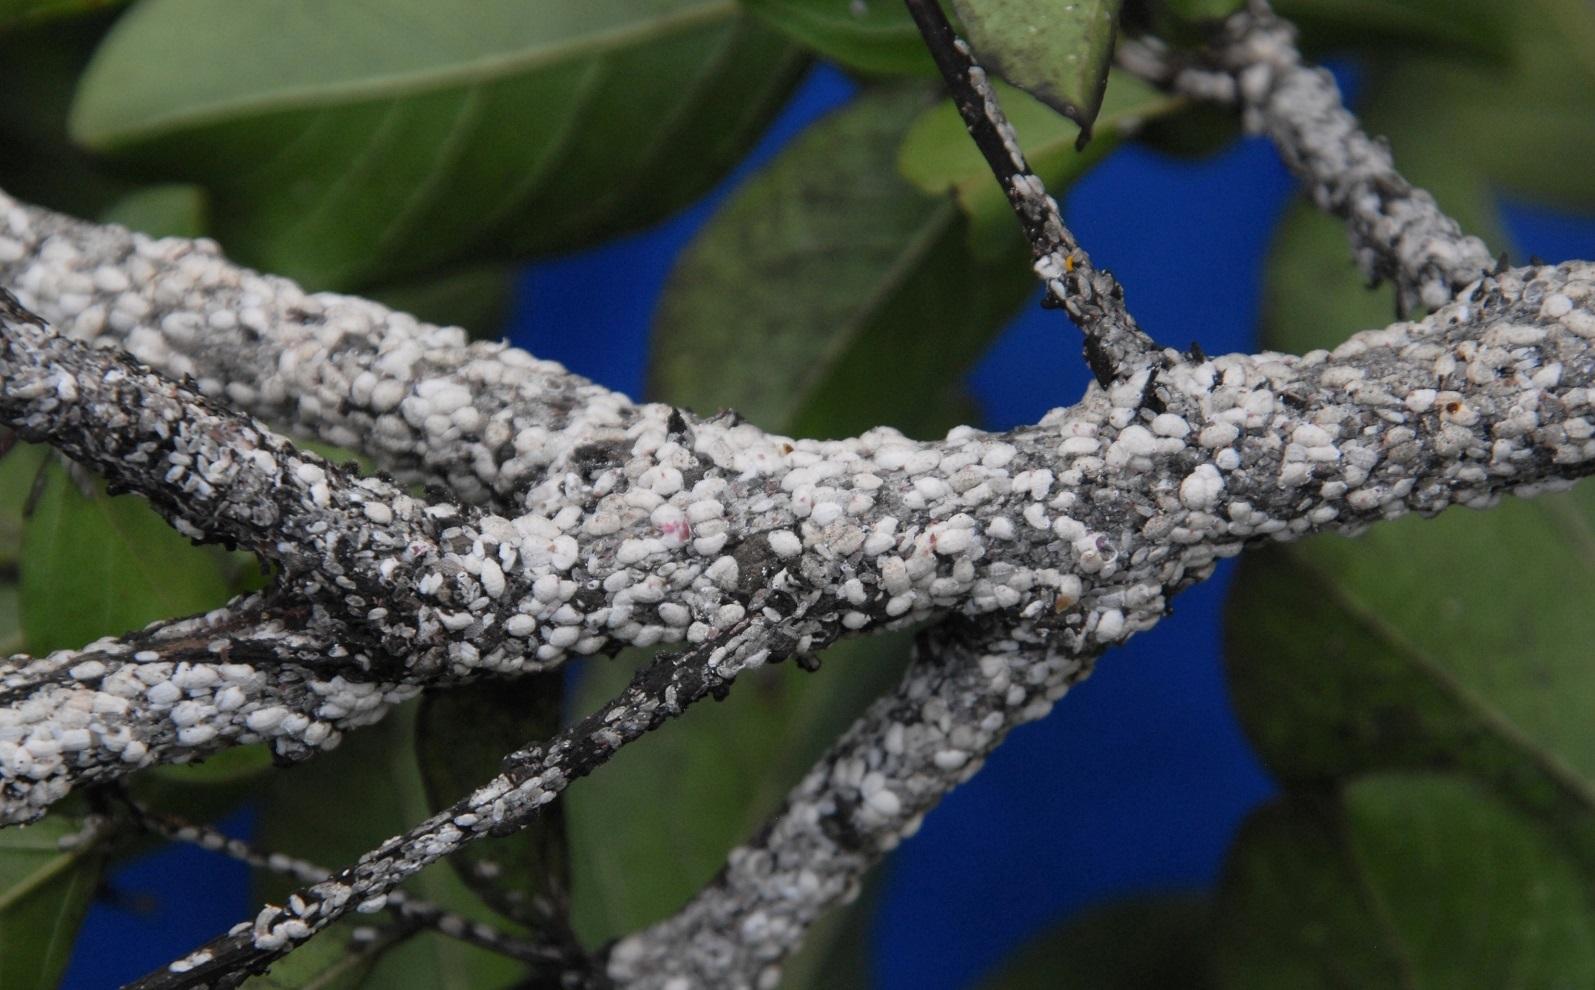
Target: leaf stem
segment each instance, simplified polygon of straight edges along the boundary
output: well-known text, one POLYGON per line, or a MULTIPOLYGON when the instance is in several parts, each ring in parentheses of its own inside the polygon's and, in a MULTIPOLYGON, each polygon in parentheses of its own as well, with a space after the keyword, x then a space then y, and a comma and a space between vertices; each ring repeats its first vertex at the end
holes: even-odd
POLYGON ((958 37, 936 0, 904 0, 948 88, 969 133, 1000 184, 1031 245, 1035 271, 1048 292, 1043 304, 1062 308, 1085 334, 1085 359, 1099 383, 1104 387, 1165 363, 1159 348, 1139 327, 1124 305, 1122 288, 1109 271, 1096 268, 1065 225, 1056 204, 1026 160, 984 69, 976 62, 967 43, 958 37))

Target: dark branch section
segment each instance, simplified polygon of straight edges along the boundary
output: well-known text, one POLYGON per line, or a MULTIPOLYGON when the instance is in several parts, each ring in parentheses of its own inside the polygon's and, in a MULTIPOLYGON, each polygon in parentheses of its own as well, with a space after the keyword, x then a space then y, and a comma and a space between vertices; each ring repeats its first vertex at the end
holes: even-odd
POLYGON ((1027 163, 1014 132, 1001 109, 985 70, 976 62, 967 43, 958 38, 936 0, 904 0, 907 5, 969 131, 1018 218, 1031 245, 1036 271, 1047 291, 1046 303, 1063 308, 1085 334, 1085 358, 1098 382, 1105 387, 1163 362, 1160 348, 1141 330, 1125 306, 1122 287, 1108 271, 1096 268, 1064 224, 1056 204, 1027 163))

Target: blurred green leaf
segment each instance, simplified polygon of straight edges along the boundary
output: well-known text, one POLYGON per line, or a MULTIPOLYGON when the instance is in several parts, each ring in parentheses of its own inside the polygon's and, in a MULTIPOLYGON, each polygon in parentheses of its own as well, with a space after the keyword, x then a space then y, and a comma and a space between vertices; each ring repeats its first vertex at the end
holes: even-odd
POLYGON ((980 985, 986 990, 1158 990, 1162 988, 1205 990, 1213 985, 1206 978, 1209 908, 1206 898, 1192 895, 1162 895, 1112 903, 1083 911, 1032 941, 980 985))
POLYGON ((924 103, 922 89, 874 89, 809 129, 767 168, 742 185, 679 258, 658 311, 651 376, 651 393, 694 409, 734 408, 761 425, 819 437, 845 436, 883 422, 921 436, 946 423, 947 393, 1034 289, 1026 249, 1014 224, 1006 253, 996 262, 972 257, 966 245, 964 222, 951 202, 924 196, 897 175, 893 156, 909 120, 924 103))
MULTIPOLYGON (((1005 194, 965 128, 958 111, 949 99, 919 113, 899 148, 898 167, 904 177, 924 192, 934 194, 953 192, 964 214, 971 219, 971 246, 984 257, 996 256, 1013 238, 1018 225, 1005 194)), ((1102 106, 1097 139, 1083 149, 1077 149, 1078 126, 1017 89, 998 83, 997 92, 1031 167, 1054 196, 1062 196, 1066 189, 1146 120, 1176 110, 1183 103, 1128 75, 1114 72, 1102 106)))
POLYGON ((197 186, 180 184, 161 184, 138 188, 116 200, 102 212, 100 219, 104 222, 117 224, 153 237, 176 237, 195 238, 204 236, 207 230, 207 209, 204 191, 197 186))
POLYGON ((103 858, 95 846, 61 850, 59 840, 82 829, 82 820, 58 814, 25 827, 14 826, 0 831, 0 990, 51 990, 56 987, 68 963, 79 926, 98 885, 103 858))
POLYGON ((0 0, 0 31, 57 18, 91 13, 122 5, 127 0, 0 0))
POLYGON ((1214 976, 1225 990, 1374 987, 1519 988, 1583 987, 1595 981, 1595 913, 1586 879, 1536 827, 1476 784, 1457 777, 1389 774, 1354 781, 1339 795, 1287 798, 1258 812, 1245 824, 1224 868, 1215 913, 1214 976))
POLYGON ((901 0, 742 0, 748 10, 822 56, 861 72, 886 75, 905 74, 932 75, 936 70, 918 30, 901 0))
MULTIPOLYGON (((429 817, 431 810, 417 765, 415 742, 417 702, 395 708, 381 723, 350 733, 336 749, 271 776, 262 791, 258 845, 266 849, 302 857, 332 870, 354 862, 361 854, 429 817)), ((358 983, 329 984, 399 990, 473 990, 506 986, 524 973, 515 961, 431 932, 423 932, 384 953, 358 983)), ((491 912, 449 868, 436 864, 405 885, 414 894, 470 917, 513 930, 505 920, 491 912)), ((277 875, 256 872, 257 894, 264 900, 280 899, 298 885, 277 875)))
POLYGON ((1299 25, 1304 45, 1313 51, 1398 45, 1408 50, 1431 51, 1437 48, 1452 48, 1493 59, 1505 58, 1509 53, 1509 38, 1513 22, 1519 19, 1523 8, 1533 7, 1539 0, 1517 3, 1494 0, 1274 0, 1275 11, 1299 25))
POLYGON ((1509 49, 1507 64, 1481 65, 1432 55, 1392 58, 1381 62, 1371 78, 1371 101, 1389 121, 1374 119, 1370 126, 1390 134, 1403 169, 1417 156, 1449 155, 1467 165, 1481 180, 1512 194, 1559 207, 1584 210, 1595 209, 1595 176, 1587 169, 1566 167, 1568 163, 1595 157, 1595 6, 1583 0, 1530 0, 1496 38, 1509 49))
POLYGON ((977 59, 986 68, 1079 124, 1082 140, 1089 137, 1103 97, 1113 53, 1120 0, 1083 0, 1062 4, 1049 0, 953 0, 977 59))
MULTIPOLYGON (((535 741, 547 740, 559 731, 564 677, 560 672, 502 681, 484 681, 429 694, 423 698, 417 720, 416 748, 420 770, 430 805, 438 811, 500 774, 504 756, 535 741)), ((562 936, 567 925, 570 881, 569 854, 565 836, 563 800, 545 807, 529 827, 494 841, 471 844, 448 859, 462 881, 500 913, 536 930, 560 929, 555 934, 562 936)))
POLYGON ((29 651, 39 656, 56 649, 77 647, 99 637, 136 630, 156 620, 192 614, 220 606, 230 593, 218 555, 193 545, 136 496, 107 497, 98 485, 93 496, 85 496, 60 465, 51 464, 32 516, 24 522, 20 590, 21 618, 29 651))
POLYGON ((774 32, 740 14, 735 0, 484 0, 460 6, 401 0, 375 6, 288 0, 219 5, 211 0, 146 0, 118 22, 84 77, 72 114, 72 133, 88 147, 168 180, 195 181, 210 191, 216 237, 240 260, 323 288, 377 284, 460 260, 513 258, 576 247, 652 222, 696 197, 734 164, 790 91, 804 60, 774 32))

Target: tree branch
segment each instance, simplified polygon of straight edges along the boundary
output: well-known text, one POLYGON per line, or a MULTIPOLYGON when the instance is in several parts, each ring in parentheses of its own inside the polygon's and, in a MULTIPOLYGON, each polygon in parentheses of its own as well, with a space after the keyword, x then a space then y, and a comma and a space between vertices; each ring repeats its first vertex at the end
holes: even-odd
POLYGON ((829 812, 780 820, 680 917, 617 947, 609 964, 628 979, 672 931, 692 947, 683 973, 725 948, 730 979, 754 979, 791 949, 807 924, 1007 729, 1081 675, 1088 657, 1159 621, 1171 596, 1253 541, 1360 530, 1376 520, 1559 487, 1595 469, 1595 265, 1582 262, 1481 274, 1482 249, 1393 171, 1387 153, 1358 130, 1327 78, 1302 66, 1286 31, 1258 4, 1200 66, 1133 46, 1125 57, 1177 89, 1240 101, 1252 126, 1269 132, 1324 207, 1347 217, 1366 271, 1396 280, 1403 302, 1438 307, 1427 319, 1359 334, 1331 352, 1188 358, 1162 351, 1157 410, 1145 408, 1151 366, 1117 373, 1037 425, 997 436, 962 427, 938 443, 914 443, 884 428, 845 441, 792 441, 735 421, 628 401, 514 349, 476 344, 354 299, 315 295, 227 264, 207 242, 153 241, 0 200, 0 277, 76 336, 117 341, 190 386, 57 336, 15 306, 0 310, 0 415, 143 492, 191 536, 236 541, 283 566, 279 589, 210 614, 0 669, 0 821, 27 819, 77 783, 263 736, 249 717, 279 707, 279 752, 311 750, 424 684, 554 667, 569 654, 684 640, 690 649, 648 668, 619 699, 550 742, 515 754, 504 774, 465 800, 211 945, 211 958, 151 976, 149 986, 231 985, 350 908, 379 903, 403 878, 496 825, 518 826, 571 780, 698 698, 723 691, 740 670, 852 634, 951 616, 960 630, 939 660, 924 650, 899 697, 970 707, 970 724, 881 702, 791 799, 829 812), (420 502, 389 484, 333 468, 220 405, 220 397, 335 442, 365 446, 399 471, 450 483, 466 500, 514 513, 420 502), (774 915, 763 869, 789 870, 794 849, 823 867, 823 882, 774 915))
POLYGON ((1387 279, 1395 283, 1400 313, 1444 305, 1496 264, 1481 239, 1463 234, 1458 224, 1442 212, 1430 193, 1412 186, 1396 169, 1388 145, 1367 135, 1341 101, 1337 85, 1328 71, 1306 63, 1296 45, 1294 27, 1273 14, 1265 0, 1251 0, 1250 9, 1231 16, 1209 49, 1189 55, 1174 52, 1154 38, 1126 41, 1119 49, 1120 65, 1145 79, 1193 98, 1238 105, 1248 130, 1267 134, 1320 209, 1346 220, 1357 265, 1372 283, 1387 279))

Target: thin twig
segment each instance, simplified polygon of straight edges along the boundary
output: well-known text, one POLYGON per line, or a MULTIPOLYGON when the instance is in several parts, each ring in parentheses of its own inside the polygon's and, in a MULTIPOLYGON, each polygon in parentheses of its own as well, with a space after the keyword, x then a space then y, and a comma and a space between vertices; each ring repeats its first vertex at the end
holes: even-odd
POLYGON ((905 0, 968 130, 1002 188, 1029 240, 1037 274, 1047 290, 1047 303, 1063 308, 1086 335, 1085 357, 1098 382, 1105 387, 1162 362, 1160 348, 1141 330, 1125 306, 1122 287, 1108 271, 1096 268, 1065 225, 1056 204, 1026 160, 1013 129, 1003 113, 992 84, 965 41, 958 38, 936 0, 905 0))
POLYGON ((1410 183, 1396 168, 1389 144, 1368 134, 1344 104, 1333 75, 1303 59, 1292 24, 1274 14, 1265 0, 1251 0, 1248 8, 1230 16, 1206 48, 1179 52, 1154 37, 1130 39, 1119 46, 1117 57, 1120 67, 1169 91, 1192 98, 1239 107, 1247 130, 1266 134, 1317 207, 1345 221, 1357 265, 1370 282, 1391 281, 1395 286, 1399 314, 1441 307, 1498 264, 1481 239, 1465 234, 1458 223, 1443 211, 1430 193, 1410 183))
MULTIPOLYGON (((574 947, 556 945, 516 936, 397 889, 390 891, 382 908, 393 912, 403 920, 519 961, 542 966, 553 964, 561 969, 578 968, 574 947)), ((326 880, 332 872, 315 863, 279 852, 267 852, 243 840, 229 836, 214 827, 189 822, 175 816, 150 809, 118 787, 117 796, 129 812, 134 826, 170 841, 194 845, 256 868, 288 877, 298 882, 313 884, 326 880)))

